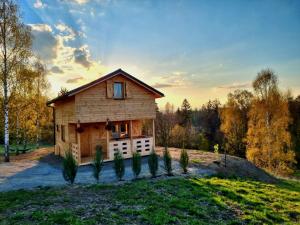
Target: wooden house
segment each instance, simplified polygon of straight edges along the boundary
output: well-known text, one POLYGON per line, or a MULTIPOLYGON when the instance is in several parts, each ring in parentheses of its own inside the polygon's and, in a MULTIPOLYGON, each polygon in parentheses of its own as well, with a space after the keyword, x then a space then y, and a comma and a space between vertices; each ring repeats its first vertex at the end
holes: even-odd
POLYGON ((121 152, 124 158, 130 158, 135 150, 143 155, 148 155, 155 145, 155 128, 156 106, 155 99, 163 97, 162 93, 120 69, 68 92, 48 102, 47 105, 53 107, 55 128, 55 154, 64 156, 66 151, 71 150, 78 164, 85 164, 89 163, 93 160, 97 145, 101 145, 104 156, 104 161, 112 161, 117 150, 121 152))

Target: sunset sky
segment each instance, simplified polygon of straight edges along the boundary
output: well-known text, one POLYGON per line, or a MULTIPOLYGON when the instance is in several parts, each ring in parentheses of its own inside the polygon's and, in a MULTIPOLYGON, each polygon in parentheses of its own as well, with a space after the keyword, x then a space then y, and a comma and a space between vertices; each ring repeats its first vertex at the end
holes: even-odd
POLYGON ((279 76, 280 86, 284 89, 290 88, 295 96, 300 94, 300 1, 279 0, 260 1, 176 0, 146 1, 140 0, 124 1, 104 0, 19 0, 20 9, 24 22, 32 27, 34 38, 33 47, 47 66, 49 71, 48 78, 51 84, 51 91, 50 96, 54 97, 62 86, 71 89, 93 80, 116 69, 121 68, 164 93, 166 97, 158 101, 160 108, 168 101, 179 107, 184 98, 188 99, 193 107, 199 107, 210 99, 217 98, 224 102, 228 93, 238 88, 250 88, 251 82, 260 70, 268 67, 273 69, 279 76))

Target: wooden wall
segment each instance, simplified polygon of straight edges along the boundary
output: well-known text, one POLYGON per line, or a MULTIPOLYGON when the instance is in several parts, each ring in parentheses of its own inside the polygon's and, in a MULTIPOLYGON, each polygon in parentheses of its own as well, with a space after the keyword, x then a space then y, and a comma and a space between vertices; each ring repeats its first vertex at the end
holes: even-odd
POLYGON ((155 118, 156 112, 156 105, 154 95, 140 86, 122 76, 116 76, 108 81, 101 83, 82 92, 77 94, 75 97, 75 101, 76 119, 82 123, 93 122, 105 122, 108 117, 110 121, 116 121, 155 118), (126 87, 128 96, 125 100, 116 100, 111 97, 111 91, 113 82, 122 82, 126 83, 126 87), (107 90, 107 83, 108 85, 109 90, 107 90))
POLYGON ((69 143, 70 143, 75 139, 75 130, 69 129, 69 123, 75 123, 75 98, 72 98, 68 100, 63 102, 59 102, 55 103, 55 122, 59 127, 59 131, 56 131, 56 144, 55 153, 63 156, 64 155, 66 150, 68 150, 70 146, 69 143), (62 141, 61 136, 61 125, 65 125, 65 141, 62 141), (70 140, 70 138, 73 139, 73 140, 70 140))

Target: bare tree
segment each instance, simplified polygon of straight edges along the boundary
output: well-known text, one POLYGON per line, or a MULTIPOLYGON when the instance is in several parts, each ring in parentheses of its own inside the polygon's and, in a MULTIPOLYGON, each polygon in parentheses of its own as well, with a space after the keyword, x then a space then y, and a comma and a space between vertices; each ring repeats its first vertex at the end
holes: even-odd
POLYGON ((3 92, 3 100, 4 122, 4 159, 7 163, 9 160, 9 104, 10 95, 14 90, 14 88, 17 83, 17 75, 21 65, 24 65, 29 58, 31 54, 31 35, 30 28, 21 22, 18 7, 13 0, 0 0, 0 74, 0 79, 2 84, 3 92))

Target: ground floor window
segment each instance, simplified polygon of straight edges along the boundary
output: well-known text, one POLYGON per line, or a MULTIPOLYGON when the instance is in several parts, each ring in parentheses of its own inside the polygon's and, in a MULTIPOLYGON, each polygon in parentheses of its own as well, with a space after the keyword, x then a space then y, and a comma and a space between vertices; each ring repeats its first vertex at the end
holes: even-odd
POLYGON ((61 125, 61 139, 64 143, 65 141, 65 125, 61 125))

